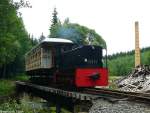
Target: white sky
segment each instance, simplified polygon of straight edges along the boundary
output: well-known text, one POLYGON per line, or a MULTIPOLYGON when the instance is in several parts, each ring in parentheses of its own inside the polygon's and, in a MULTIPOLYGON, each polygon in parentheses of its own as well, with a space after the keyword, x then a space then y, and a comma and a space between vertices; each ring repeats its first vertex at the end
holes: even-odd
POLYGON ((150 0, 29 0, 32 6, 32 8, 28 8, 20 9, 20 12, 22 12, 22 16, 24 21, 25 26, 28 32, 32 34, 36 37, 38 38, 41 34, 43 32, 45 36, 49 36, 49 28, 51 24, 52 14, 54 7, 57 7, 58 17, 63 22, 65 18, 69 17, 71 23, 77 23, 81 25, 87 26, 88 28, 95 29, 96 32, 101 35, 106 42, 107 44, 108 50, 108 54, 110 54, 122 51, 128 51, 134 49, 134 23, 135 21, 139 21, 140 39, 140 47, 145 47, 150 46, 150 0))

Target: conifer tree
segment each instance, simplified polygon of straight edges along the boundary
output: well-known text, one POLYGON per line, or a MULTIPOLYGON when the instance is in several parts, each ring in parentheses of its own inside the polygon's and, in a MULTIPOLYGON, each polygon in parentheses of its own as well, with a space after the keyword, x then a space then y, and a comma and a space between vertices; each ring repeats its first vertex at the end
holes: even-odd
POLYGON ((52 13, 53 17, 52 15, 53 19, 52 17, 52 23, 50 29, 50 37, 58 37, 52 34, 56 31, 56 29, 58 23, 58 19, 57 14, 58 14, 56 10, 56 8, 54 8, 54 12, 52 13))
POLYGON ((41 42, 46 38, 43 34, 43 31, 39 39, 39 42, 41 42))
POLYGON ((52 22, 52 26, 56 25, 58 21, 57 14, 58 14, 55 7, 54 9, 52 22))

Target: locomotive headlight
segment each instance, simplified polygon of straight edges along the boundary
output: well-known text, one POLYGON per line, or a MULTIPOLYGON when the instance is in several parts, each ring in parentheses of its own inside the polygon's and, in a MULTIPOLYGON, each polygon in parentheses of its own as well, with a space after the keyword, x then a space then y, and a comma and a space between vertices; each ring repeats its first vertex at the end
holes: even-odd
POLYGON ((87 62, 87 58, 86 59, 85 57, 84 62, 87 62))

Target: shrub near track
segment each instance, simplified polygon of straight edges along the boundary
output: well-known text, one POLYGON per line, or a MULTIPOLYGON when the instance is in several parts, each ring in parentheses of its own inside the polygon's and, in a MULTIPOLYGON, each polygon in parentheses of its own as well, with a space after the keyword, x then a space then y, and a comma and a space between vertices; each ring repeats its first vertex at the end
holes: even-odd
POLYGON ((15 89, 14 91, 15 88, 15 85, 13 81, 9 80, 5 80, 4 79, 0 80, 0 96, 6 96, 14 93, 15 89))

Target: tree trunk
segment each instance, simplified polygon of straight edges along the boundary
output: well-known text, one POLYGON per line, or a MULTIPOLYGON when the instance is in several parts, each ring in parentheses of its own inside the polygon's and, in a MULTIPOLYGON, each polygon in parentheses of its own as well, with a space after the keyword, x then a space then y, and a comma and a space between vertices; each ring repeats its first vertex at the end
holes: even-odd
POLYGON ((2 78, 5 78, 6 74, 6 65, 4 63, 3 67, 2 78))

